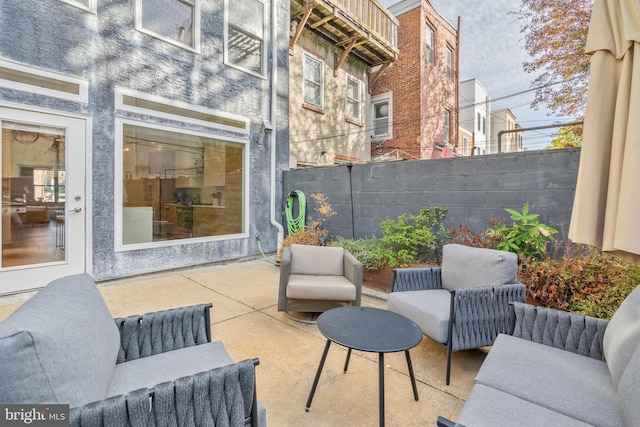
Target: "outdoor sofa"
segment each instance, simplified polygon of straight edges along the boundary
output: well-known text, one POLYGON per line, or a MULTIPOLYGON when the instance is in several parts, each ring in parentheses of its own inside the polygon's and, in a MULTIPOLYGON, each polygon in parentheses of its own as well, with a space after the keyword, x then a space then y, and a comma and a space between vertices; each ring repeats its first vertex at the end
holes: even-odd
POLYGON ((612 427, 619 426, 640 427, 640 288, 638 286, 624 301, 610 321, 514 302, 512 334, 499 334, 476 377, 470 394, 455 423, 439 416, 437 423, 439 427, 466 426, 517 426, 593 426, 612 427))
POLYGON ((61 404, 70 406, 69 424, 75 426, 141 425, 147 426, 162 425, 190 426, 195 425, 241 426, 246 424, 266 426, 265 410, 256 399, 255 370, 258 359, 233 363, 221 342, 210 342, 210 303, 118 319, 113 319, 91 276, 80 274, 54 280, 20 307, 0 325, 0 404, 61 404))

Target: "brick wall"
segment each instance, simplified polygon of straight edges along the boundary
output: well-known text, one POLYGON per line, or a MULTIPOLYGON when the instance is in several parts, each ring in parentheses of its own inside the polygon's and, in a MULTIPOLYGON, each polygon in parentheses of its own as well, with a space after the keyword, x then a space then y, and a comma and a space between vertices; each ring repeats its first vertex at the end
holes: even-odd
POLYGON ((372 96, 389 92, 393 93, 392 117, 393 121, 393 134, 391 139, 371 142, 372 159, 398 148, 409 155, 405 158, 428 158, 439 157, 440 153, 436 146, 442 144, 444 137, 444 109, 451 111, 450 132, 450 141, 454 146, 457 139, 457 89, 458 75, 456 71, 457 43, 457 32, 426 0, 421 5, 396 16, 399 22, 398 35, 398 45, 400 52, 399 60, 387 69, 372 87, 372 96), (434 31, 434 64, 427 62, 425 55, 425 27, 427 23, 434 31), (453 77, 449 79, 446 73, 446 50, 448 46, 453 51, 453 77))
POLYGON ((302 190, 308 197, 307 217, 314 215, 314 204, 309 194, 322 192, 337 214, 326 224, 332 236, 354 237, 368 237, 380 234, 379 224, 385 217, 394 218, 402 214, 416 214, 421 208, 439 206, 448 209, 444 225, 453 228, 464 222, 477 232, 485 231, 491 219, 510 220, 505 208, 520 210, 525 202, 529 202, 531 212, 540 214, 541 221, 556 228, 565 236, 568 231, 579 162, 580 148, 573 149, 550 150, 448 159, 397 161, 353 165, 350 172, 348 166, 340 166, 286 171, 283 177, 283 199, 292 190, 302 190))

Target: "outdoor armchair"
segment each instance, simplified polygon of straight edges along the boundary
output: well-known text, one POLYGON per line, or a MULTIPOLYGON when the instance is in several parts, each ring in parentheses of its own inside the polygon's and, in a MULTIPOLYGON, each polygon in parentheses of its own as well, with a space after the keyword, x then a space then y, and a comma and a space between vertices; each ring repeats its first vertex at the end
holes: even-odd
POLYGON ((265 411, 256 400, 255 369, 258 359, 248 359, 234 364, 221 342, 211 342, 209 310, 212 304, 203 304, 117 319, 113 319, 91 276, 80 274, 56 279, 32 297, 0 324, 0 401, 4 404, 57 404, 70 405, 69 424, 75 426, 143 425, 200 425, 223 426, 266 425, 265 411))
POLYGON ((336 307, 349 305, 360 306, 361 302, 362 282, 362 264, 348 251, 339 247, 310 246, 294 244, 290 247, 284 247, 281 263, 278 302, 278 311, 291 312, 305 312, 320 313, 336 307))
POLYGON ((450 384, 451 356, 452 352, 492 345, 498 334, 509 332, 509 302, 525 302, 525 287, 517 281, 517 256, 509 252, 452 244, 443 246, 442 266, 426 268, 399 268, 394 270, 392 291, 387 298, 388 309, 409 318, 419 325, 425 335, 447 347, 446 385, 450 384))

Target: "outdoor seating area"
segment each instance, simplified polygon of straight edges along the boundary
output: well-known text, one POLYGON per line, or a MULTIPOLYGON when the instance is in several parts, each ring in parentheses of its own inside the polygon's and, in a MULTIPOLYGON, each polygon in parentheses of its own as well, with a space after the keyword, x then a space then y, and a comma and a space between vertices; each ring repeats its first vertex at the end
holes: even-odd
MULTIPOLYGON (((327 356, 312 406, 307 413, 305 408, 326 340, 315 324, 302 323, 288 317, 277 309, 280 268, 264 260, 250 261, 157 274, 99 284, 98 289, 112 317, 118 318, 170 309, 211 303, 211 341, 222 343, 231 360, 236 362, 259 357, 259 365, 255 368, 257 397, 266 410, 266 424, 274 426, 368 426, 378 424, 378 354, 352 350, 348 372, 343 373, 347 349, 341 346, 334 346, 327 356)), ((473 380, 486 356, 487 348, 456 352, 451 360, 456 380, 449 386, 445 385, 446 351, 440 344, 425 338, 410 351, 419 399, 415 400, 404 351, 385 354, 384 365, 386 426, 435 425, 438 415, 455 420, 472 388, 473 380)), ((33 294, 0 297, 0 320, 4 320, 33 294)), ((363 287, 361 306, 386 309, 384 295, 363 287)))

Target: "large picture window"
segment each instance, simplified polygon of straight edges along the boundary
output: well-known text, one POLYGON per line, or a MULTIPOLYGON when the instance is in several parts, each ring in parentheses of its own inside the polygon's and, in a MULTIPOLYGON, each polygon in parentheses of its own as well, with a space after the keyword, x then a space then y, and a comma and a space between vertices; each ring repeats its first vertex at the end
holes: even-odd
POLYGON ((305 53, 304 55, 303 74, 304 83, 303 84, 303 100, 305 103, 313 105, 320 108, 324 108, 323 97, 324 99, 324 75, 323 62, 305 53))
POLYGON ((227 46, 227 61, 231 64, 243 69, 259 75, 263 75, 264 39, 264 2, 257 0, 227 0, 227 36, 226 40, 227 46))
POLYGON ((122 122, 122 246, 128 245, 243 233, 244 203, 245 143, 218 139, 212 136, 144 125, 133 122, 122 122))
POLYGON ((199 14, 197 10, 197 0, 137 0, 137 11, 136 20, 138 29, 152 35, 179 45, 184 45, 196 49, 198 48, 196 41, 199 33, 199 14))

